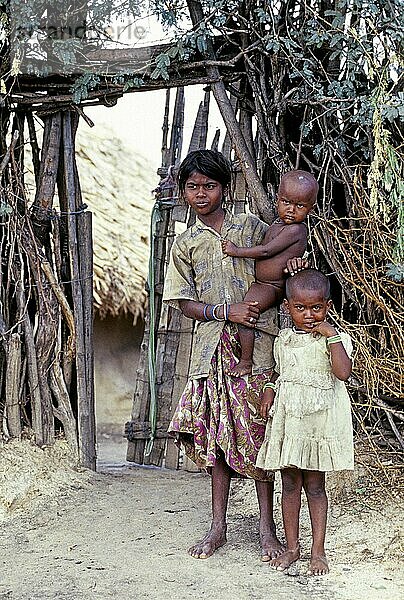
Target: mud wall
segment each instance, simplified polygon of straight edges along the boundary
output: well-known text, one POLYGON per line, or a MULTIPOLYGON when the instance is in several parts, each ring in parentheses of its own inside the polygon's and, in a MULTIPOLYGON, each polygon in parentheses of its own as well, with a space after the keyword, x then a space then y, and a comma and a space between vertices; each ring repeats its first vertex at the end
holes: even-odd
POLYGON ((123 429, 124 423, 130 418, 140 346, 143 333, 143 321, 138 320, 137 325, 133 325, 132 317, 119 317, 121 318, 108 317, 102 320, 96 318, 94 324, 95 369, 96 411, 97 425, 112 424, 117 425, 123 429))

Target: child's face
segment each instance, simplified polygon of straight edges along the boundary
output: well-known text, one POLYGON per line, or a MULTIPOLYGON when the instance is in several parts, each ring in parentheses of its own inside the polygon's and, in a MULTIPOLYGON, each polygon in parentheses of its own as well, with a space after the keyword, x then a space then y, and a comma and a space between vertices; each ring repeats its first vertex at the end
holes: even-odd
POLYGON ((302 223, 314 206, 315 202, 310 191, 308 192, 307 187, 302 187, 298 182, 291 180, 293 181, 287 181, 280 186, 277 198, 277 205, 278 215, 285 224, 302 223))
POLYGON ((325 320, 327 314, 332 304, 331 300, 325 300, 322 291, 302 289, 296 288, 289 300, 284 300, 284 304, 290 314, 296 328, 303 331, 309 332, 313 329, 314 325, 325 320))
POLYGON ((185 199, 198 216, 208 215, 216 211, 221 207, 223 198, 226 192, 221 183, 198 172, 193 172, 185 183, 184 194, 185 199))

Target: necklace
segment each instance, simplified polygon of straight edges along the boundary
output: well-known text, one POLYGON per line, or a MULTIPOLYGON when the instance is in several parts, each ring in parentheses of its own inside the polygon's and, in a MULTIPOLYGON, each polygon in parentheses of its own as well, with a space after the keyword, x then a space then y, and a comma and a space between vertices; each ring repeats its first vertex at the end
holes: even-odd
POLYGON ((294 326, 293 325, 292 330, 293 332, 299 335, 306 334, 310 334, 310 332, 302 331, 304 330, 299 330, 294 326))

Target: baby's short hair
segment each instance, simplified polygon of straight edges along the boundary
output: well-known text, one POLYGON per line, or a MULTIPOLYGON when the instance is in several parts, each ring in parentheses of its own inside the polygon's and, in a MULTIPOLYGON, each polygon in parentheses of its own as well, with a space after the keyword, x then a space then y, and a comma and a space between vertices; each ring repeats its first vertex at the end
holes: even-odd
POLYGON ((284 186, 290 181, 297 183, 306 190, 307 200, 311 200, 313 204, 316 202, 317 196, 319 189, 319 185, 316 179, 312 173, 302 170, 292 170, 287 172, 282 175, 279 187, 280 189, 284 186))
POLYGON ((186 182, 194 172, 198 172, 218 182, 224 187, 228 187, 231 182, 231 164, 220 151, 207 149, 205 150, 197 150, 189 153, 182 162, 179 168, 177 179, 180 192, 184 192, 186 182))
POLYGON ((292 297, 295 290, 314 290, 321 291, 325 300, 330 300, 330 283, 328 278, 321 272, 315 269, 305 269, 290 277, 286 281, 286 286, 285 293, 288 300, 292 297))

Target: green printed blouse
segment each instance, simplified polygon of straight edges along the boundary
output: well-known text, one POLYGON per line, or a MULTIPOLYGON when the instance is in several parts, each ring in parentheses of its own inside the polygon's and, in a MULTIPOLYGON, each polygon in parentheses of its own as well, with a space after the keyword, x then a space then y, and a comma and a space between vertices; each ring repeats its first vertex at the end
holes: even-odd
MULTIPOLYGON (((172 247, 171 258, 166 277, 163 300, 175 308, 179 309, 179 300, 192 300, 212 304, 241 302, 255 278, 254 260, 224 256, 220 240, 227 239, 239 246, 254 246, 261 243, 268 226, 252 214, 233 215, 226 211, 223 226, 220 234, 213 229, 205 225, 197 218, 196 223, 178 236, 172 247)), ((192 379, 208 375, 211 360, 224 326, 224 322, 213 321, 201 322, 196 320, 194 332, 189 375, 192 379)), ((272 308, 261 315, 255 330, 255 342, 253 360, 253 373, 259 373, 273 368, 273 356, 272 352, 273 338, 278 332, 276 308, 272 308)))

